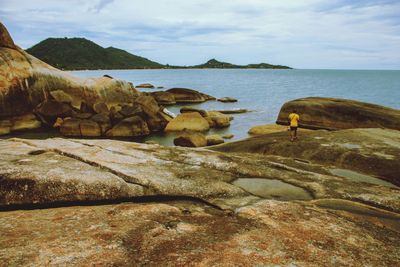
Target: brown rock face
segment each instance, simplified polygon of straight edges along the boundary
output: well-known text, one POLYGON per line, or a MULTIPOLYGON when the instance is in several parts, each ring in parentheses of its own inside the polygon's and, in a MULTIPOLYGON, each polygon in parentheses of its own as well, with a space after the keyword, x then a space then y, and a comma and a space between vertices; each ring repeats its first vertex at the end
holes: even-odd
POLYGON ((331 130, 355 128, 387 128, 400 130, 400 110, 393 109, 373 104, 350 100, 330 98, 312 97, 294 100, 285 103, 282 107, 277 120, 278 124, 287 125, 287 116, 295 109, 300 116, 300 127, 315 129, 326 129, 331 130))
POLYGON ((150 131, 147 124, 143 119, 138 116, 132 116, 134 117, 130 117, 123 120, 117 124, 111 129, 106 133, 106 136, 113 137, 128 137, 145 136, 151 133, 150 132, 150 131))
POLYGON ((166 91, 167 92, 173 94, 173 95, 175 99, 176 103, 201 103, 209 100, 216 99, 211 96, 201 93, 195 90, 184 88, 172 88, 166 91))
POLYGON ((0 21, 0 47, 5 47, 13 49, 17 48, 16 47, 9 33, 3 24, 0 21))
POLYGON ((209 124, 206 119, 205 119, 197 112, 189 112, 191 113, 186 113, 180 114, 175 118, 170 121, 167 125, 165 129, 165 131, 182 131, 186 130, 193 131, 206 131, 210 128, 209 124))
POLYGON ((172 105, 176 104, 176 103, 175 99, 174 94, 168 92, 162 91, 158 91, 156 92, 152 92, 151 94, 160 105, 172 105))
POLYGON ((215 135, 210 135, 206 136, 207 144, 209 146, 216 145, 224 143, 224 139, 219 135, 217 134, 213 134, 215 135))
POLYGON ((203 147, 207 145, 207 140, 205 136, 203 134, 194 132, 188 132, 186 133, 181 134, 176 138, 174 140, 174 145, 178 146, 187 147, 203 147))
POLYGON ((91 105, 97 102, 103 102, 110 106, 119 103, 131 103, 140 94, 129 83, 104 77, 98 78, 80 78, 54 68, 32 56, 13 44, 12 40, 3 25, 1 25, 0 39, 0 117, 7 117, 21 115, 30 112, 39 104, 45 100, 51 98, 50 92, 61 90, 72 98, 72 103, 74 106, 83 101, 91 105))
POLYGON ((207 113, 207 117, 213 122, 209 125, 212 127, 219 128, 225 128, 230 126, 230 122, 233 117, 223 114, 217 111, 208 111, 207 113))

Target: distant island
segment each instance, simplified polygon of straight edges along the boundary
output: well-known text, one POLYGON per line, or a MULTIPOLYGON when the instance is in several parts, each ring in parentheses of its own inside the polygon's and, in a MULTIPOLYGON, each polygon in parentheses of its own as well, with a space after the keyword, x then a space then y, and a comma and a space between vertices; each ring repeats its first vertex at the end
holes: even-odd
POLYGON ((106 69, 173 69, 196 68, 240 69, 244 68, 249 69, 291 69, 290 67, 265 63, 242 65, 237 65, 212 59, 203 64, 191 66, 177 66, 161 64, 143 57, 132 54, 124 50, 112 47, 104 48, 93 42, 84 38, 49 38, 42 41, 30 48, 25 50, 30 54, 55 67, 66 70, 83 70, 106 69))

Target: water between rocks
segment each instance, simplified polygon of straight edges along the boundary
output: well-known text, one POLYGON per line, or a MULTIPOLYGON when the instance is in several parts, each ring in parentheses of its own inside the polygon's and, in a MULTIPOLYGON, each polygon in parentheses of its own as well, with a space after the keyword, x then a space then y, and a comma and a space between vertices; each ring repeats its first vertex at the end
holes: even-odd
POLYGON ((310 200, 314 198, 307 191, 300 187, 295 186, 275 179, 257 178, 239 178, 231 183, 254 195, 264 198, 268 199, 285 200, 310 200))
POLYGON ((353 171, 345 169, 334 168, 329 170, 333 175, 339 176, 348 179, 352 181, 369 183, 372 184, 381 185, 394 188, 399 188, 399 187, 391 183, 375 177, 370 176, 353 171))

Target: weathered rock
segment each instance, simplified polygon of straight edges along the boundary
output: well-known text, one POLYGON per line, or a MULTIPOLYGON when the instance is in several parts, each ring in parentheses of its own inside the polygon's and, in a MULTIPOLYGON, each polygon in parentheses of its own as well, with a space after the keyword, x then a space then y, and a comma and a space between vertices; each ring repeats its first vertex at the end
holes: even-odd
POLYGON ((104 102, 98 102, 93 105, 93 110, 97 113, 105 113, 109 112, 109 110, 107 106, 104 102))
POLYGON ((71 116, 72 114, 72 109, 70 105, 68 104, 59 102, 55 100, 48 100, 40 104, 36 110, 50 125, 54 123, 57 117, 62 117, 60 118, 71 116))
POLYGON ((106 136, 113 137, 127 137, 144 136, 150 134, 150 131, 147 124, 143 119, 138 116, 134 116, 122 120, 106 133, 106 136))
POLYGON ((239 114, 244 113, 251 112, 250 110, 246 109, 232 109, 230 110, 216 110, 219 112, 225 114, 239 114))
POLYGON ((96 113, 91 105, 83 101, 82 103, 81 101, 80 109, 79 109, 81 113, 89 113, 93 114, 96 113))
POLYGON ((99 101, 110 105, 118 103, 131 103, 140 93, 134 89, 126 82, 103 77, 99 78, 81 78, 73 76, 68 72, 64 72, 50 66, 25 52, 25 51, 14 45, 5 27, 1 23, 0 28, 1 43, 0 56, 0 117, 7 117, 25 114, 31 112, 37 105, 50 98, 50 91, 61 90, 72 97, 73 103, 83 101, 91 105, 99 101))
POLYGON ((279 132, 255 137, 235 142, 228 143, 215 149, 225 152, 234 152, 257 153, 275 155, 303 160, 329 166, 329 168, 342 168, 381 178, 389 181, 400 186, 400 169, 395 166, 400 166, 400 131, 385 129, 353 129, 336 131, 332 132, 326 131, 310 131, 303 133, 301 128, 298 134, 299 138, 295 143, 290 142, 287 132, 279 132))
MULTIPOLYGON (((72 104, 73 102, 73 98, 68 94, 61 90, 54 90, 49 92, 51 96, 52 96, 54 100, 61 103, 72 104)), ((78 102, 77 105, 81 106, 80 105, 81 104, 79 101, 79 105, 78 102)))
POLYGON ((185 107, 181 107, 180 112, 181 113, 198 112, 202 117, 206 117, 208 116, 207 111, 188 106, 183 106, 185 107))
POLYGON ((92 117, 93 115, 93 113, 85 113, 77 112, 73 112, 72 118, 73 117, 79 119, 88 119, 92 117))
POLYGON ((110 79, 113 79, 113 77, 109 75, 106 74, 102 76, 108 78, 110 79))
POLYGON ((65 119, 61 125, 60 129, 60 133, 65 136, 75 137, 79 137, 81 136, 80 125, 81 119, 73 118, 68 118, 70 119, 65 119))
POLYGON ((184 88, 172 88, 166 91, 167 92, 173 94, 173 95, 175 99, 176 103, 201 103, 210 100, 215 99, 214 97, 201 93, 195 90, 184 88))
POLYGON ((331 130, 355 128, 387 128, 400 130, 400 110, 393 109, 373 104, 350 100, 330 98, 312 97, 307 97, 287 102, 282 106, 276 123, 287 125, 287 117, 294 109, 300 114, 300 127, 315 129, 326 129, 331 130))
MULTIPOLYGON (((60 128, 64 121, 63 118, 58 117, 54 123, 53 126, 53 128, 60 128)), ((70 118, 69 116, 68 119, 70 118)))
POLYGON ((81 120, 80 124, 79 124, 81 136, 84 137, 98 137, 102 135, 101 127, 100 127, 98 123, 91 120, 81 120))
POLYGON ((158 92, 153 92, 150 94, 154 97, 158 104, 163 105, 175 105, 176 103, 174 95, 171 93, 163 91, 156 91, 158 92))
POLYGON ((140 105, 124 105, 120 108, 122 109, 118 112, 123 115, 121 116, 127 117, 131 117, 137 115, 141 116, 142 115, 144 114, 142 109, 140 105))
POLYGON ((161 109, 157 102, 152 96, 147 95, 143 95, 136 98, 135 103, 140 105, 140 106, 145 114, 150 117, 158 116, 157 115, 158 113, 161 109))
POLYGON ((227 103, 231 103, 239 101, 238 100, 234 98, 230 97, 225 97, 217 99, 219 102, 227 103))
POLYGON ((232 134, 225 134, 221 136, 223 137, 221 138, 227 139, 231 139, 235 136, 232 134))
POLYGON ((218 134, 214 134, 212 135, 207 135, 206 138, 207 142, 207 146, 217 145, 220 144, 224 143, 224 139, 219 135, 218 134))
POLYGON ((212 124, 210 124, 210 127, 221 128, 229 127, 230 125, 230 120, 234 119, 233 118, 233 117, 223 114, 217 111, 208 111, 207 113, 207 117, 211 118, 212 124))
POLYGON ((285 126, 273 124, 267 124, 265 125, 255 126, 250 129, 249 129, 248 133, 252 135, 260 135, 273 133, 280 132, 284 132, 288 130, 288 126, 285 126))
POLYGON ((197 112, 194 112, 190 113, 186 113, 180 114, 175 118, 170 121, 165 128, 165 131, 182 131, 186 130, 193 131, 206 131, 210 128, 209 124, 206 119, 205 119, 197 112))
POLYGON ((28 114, 14 117, 10 118, 11 124, 12 122, 11 131, 22 131, 36 129, 41 127, 41 123, 36 117, 36 116, 30 113, 28 114))
POLYGON ((143 84, 137 85, 136 88, 149 88, 150 89, 155 88, 155 86, 149 83, 145 83, 143 84))
POLYGON ((10 133, 11 131, 12 124, 10 120, 0 120, 0 135, 5 135, 10 133))
POLYGON ((203 147, 207 145, 207 140, 205 136, 203 134, 195 132, 186 132, 179 135, 179 136, 174 139, 174 145, 178 146, 187 147, 203 147))
POLYGON ((97 114, 89 119, 97 123, 100 127, 101 131, 101 135, 105 136, 107 131, 111 129, 112 127, 109 113, 105 112, 106 113, 101 113, 97 114))

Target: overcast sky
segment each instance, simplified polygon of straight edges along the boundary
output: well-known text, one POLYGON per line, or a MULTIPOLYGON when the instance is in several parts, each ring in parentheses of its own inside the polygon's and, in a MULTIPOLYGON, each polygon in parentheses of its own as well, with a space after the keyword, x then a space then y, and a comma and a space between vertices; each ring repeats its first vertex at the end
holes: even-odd
POLYGON ((51 37, 84 37, 93 41, 104 47, 114 46, 165 64, 184 65, 200 64, 211 58, 239 64, 264 62, 287 65, 297 68, 377 69, 400 69, 400 0, 356 0, 352 1, 340 0, 86 0, 0 0, 0 20, 8 29, 17 44, 24 48, 28 48, 42 40, 51 37))

